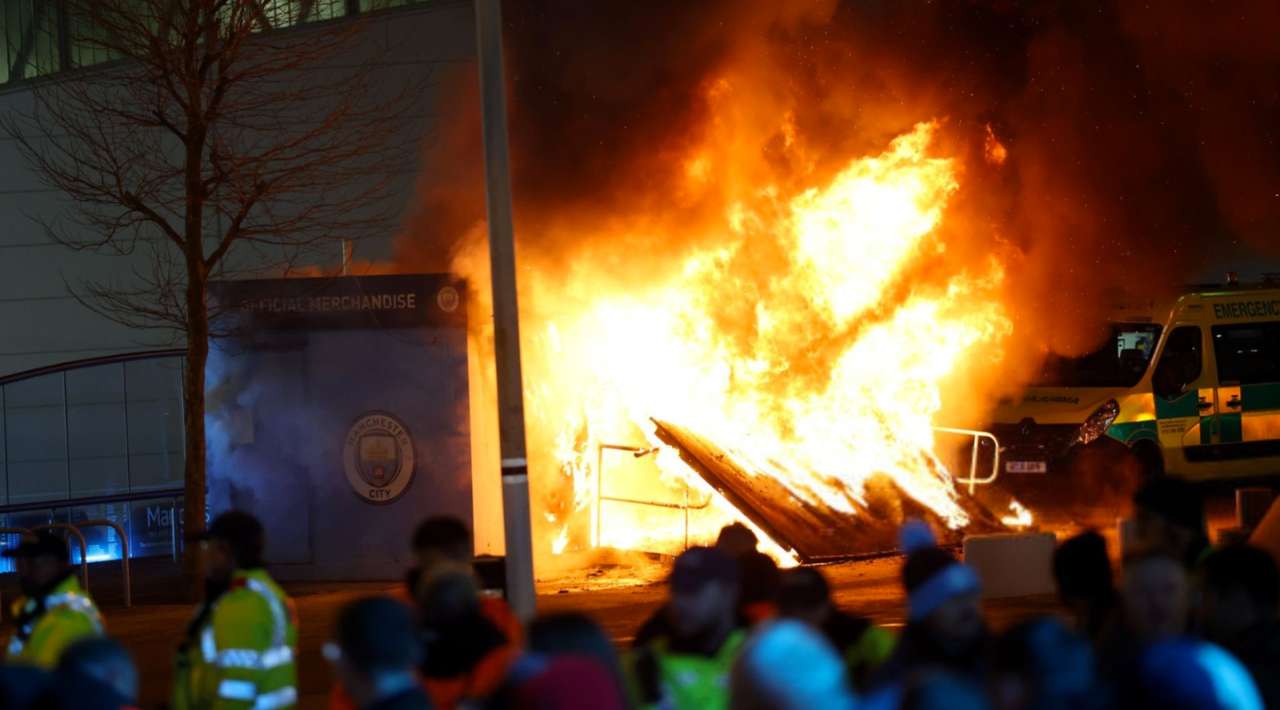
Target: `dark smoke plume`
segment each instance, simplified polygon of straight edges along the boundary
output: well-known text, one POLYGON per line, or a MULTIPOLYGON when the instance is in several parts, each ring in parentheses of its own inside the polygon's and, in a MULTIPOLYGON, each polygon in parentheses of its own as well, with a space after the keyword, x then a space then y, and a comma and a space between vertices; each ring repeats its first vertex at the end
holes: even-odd
MULTIPOLYGON (((518 233, 526 250, 555 249, 547 222, 570 222, 580 213, 697 211, 701 204, 672 205, 679 159, 707 128, 706 82, 738 63, 767 65, 785 91, 790 92, 797 128, 816 142, 811 151, 837 162, 876 148, 920 119, 943 118, 954 142, 976 145, 988 123, 1010 150, 1010 161, 1000 172, 974 167, 966 177, 966 202, 998 236, 1027 254, 1022 273, 1032 294, 1073 291, 1082 310, 1094 308, 1104 287, 1136 283, 1167 289, 1194 275, 1207 257, 1235 251, 1276 249, 1280 207, 1280 43, 1273 37, 1280 10, 1274 3, 1124 2, 749 2, 737 1, 619 3, 548 0, 505 4, 518 233)), ((405 262, 441 254, 484 215, 474 79, 469 71, 459 83, 448 135, 434 150, 421 204, 403 245, 405 262)))

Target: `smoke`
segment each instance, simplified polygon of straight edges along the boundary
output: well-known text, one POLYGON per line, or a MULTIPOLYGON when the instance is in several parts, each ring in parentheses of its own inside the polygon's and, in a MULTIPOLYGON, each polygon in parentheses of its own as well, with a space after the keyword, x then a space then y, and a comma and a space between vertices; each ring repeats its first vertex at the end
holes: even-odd
MULTIPOLYGON (((1280 104, 1273 77, 1280 66, 1280 47, 1268 33, 1279 13, 1273 3, 1236 3, 1229 12, 1200 3, 1027 2, 740 2, 589 3, 549 0, 505 7, 517 230, 526 256, 582 249, 584 224, 646 215, 653 232, 722 210, 721 197, 755 176, 710 167, 703 189, 690 189, 686 163, 711 132, 727 129, 714 112, 714 82, 729 80, 728 91, 752 94, 751 100, 734 99, 735 149, 766 155, 772 169, 787 161, 793 177, 813 179, 926 119, 941 118, 953 144, 966 152, 965 211, 982 221, 990 238, 1010 242, 1026 257, 1016 280, 1030 295, 1070 293, 1081 318, 1094 313, 1101 290, 1126 283, 1169 289, 1193 275, 1206 256, 1239 245, 1272 249, 1280 204, 1280 150, 1275 133, 1280 104), (1011 154, 998 172, 974 160, 988 124, 1011 154), (805 157, 782 149, 781 113, 791 111, 791 128, 809 143, 805 157)), ((402 244, 402 262, 441 264, 484 215, 474 72, 461 71, 429 157, 429 175, 402 244)))
MULTIPOLYGON (((763 214, 777 209, 783 198, 823 182, 855 157, 874 154, 920 121, 939 121, 938 151, 961 162, 962 176, 943 223, 946 253, 921 254, 898 289, 905 295, 996 254, 1006 265, 1002 296, 1017 329, 1000 372, 979 363, 960 374, 988 395, 1012 388, 1047 350, 1070 353, 1093 347, 1102 334, 1096 325, 1117 300, 1136 297, 1158 301, 1224 258, 1256 264, 1256 255, 1280 252, 1280 153, 1275 126, 1280 125, 1280 45, 1272 37, 1280 11, 1273 3, 1241 2, 1227 10, 1205 3, 817 0, 614 3, 547 0, 505 4, 510 123, 522 315, 536 324, 589 302, 600 279, 623 292, 673 277, 685 255, 728 242, 727 212, 763 214), (1008 151, 1003 162, 988 158, 992 139, 1008 151)), ((401 269, 461 269, 477 289, 473 322, 488 321, 482 159, 474 66, 457 73, 420 181, 417 204, 398 247, 401 269)), ((725 285, 752 288, 768 282, 769 242, 762 239, 725 285)), ((570 381, 529 381, 530 439, 554 440, 566 422, 539 422, 538 388, 574 385, 570 381)), ((746 317, 728 296, 710 316, 725 322, 746 317)), ((562 518, 575 503, 558 492, 547 516, 562 518)), ((482 346, 492 335, 473 334, 482 346)))

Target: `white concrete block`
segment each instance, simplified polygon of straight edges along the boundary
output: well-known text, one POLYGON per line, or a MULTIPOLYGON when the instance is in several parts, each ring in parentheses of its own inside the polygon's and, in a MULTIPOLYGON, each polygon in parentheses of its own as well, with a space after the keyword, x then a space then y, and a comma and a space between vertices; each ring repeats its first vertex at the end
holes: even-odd
POLYGON ((1057 538, 1051 533, 1003 533, 969 536, 964 539, 963 548, 964 561, 978 572, 983 581, 983 598, 998 598, 1055 593, 1052 571, 1052 558, 1057 538))

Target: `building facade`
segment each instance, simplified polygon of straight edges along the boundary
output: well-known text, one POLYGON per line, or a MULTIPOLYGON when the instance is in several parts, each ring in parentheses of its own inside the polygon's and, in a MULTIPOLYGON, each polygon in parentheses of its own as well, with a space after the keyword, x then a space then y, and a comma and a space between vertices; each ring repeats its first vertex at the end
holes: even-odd
MULTIPOLYGON (((104 517, 124 523, 135 546, 167 544, 176 533, 169 525, 182 485, 183 455, 180 338, 169 332, 127 328, 92 311, 77 294, 79 284, 114 279, 146 266, 146 256, 71 250, 49 238, 39 223, 68 210, 67 198, 41 181, 8 135, 0 134, 0 513, 6 516, 1 524, 21 526, 104 517), (100 500, 85 506, 69 506, 69 501, 100 500)), ((271 0, 263 4, 264 32, 298 32, 326 23, 365 22, 356 51, 375 58, 380 79, 394 88, 397 82, 474 71, 474 24, 471 3, 458 0, 271 0)), ((33 88, 71 72, 112 61, 76 39, 79 31, 60 11, 59 0, 0 0, 0 115, 30 110, 33 88)), ((406 150, 419 155, 447 93, 433 80, 408 117, 389 127, 406 150)), ((395 234, 360 235, 355 260, 375 262, 392 259, 395 234)), ((393 176, 397 199, 412 210, 416 172, 393 176)), ((90 540, 90 557, 119 554, 118 543, 107 533, 90 540)), ((500 535, 482 534, 478 547, 492 550, 500 535)), ((325 83, 327 69, 318 66, 308 80, 325 83)), ((343 257, 335 248, 331 263, 314 266, 331 269, 343 257)), ((477 525, 494 516, 492 511, 476 515, 477 525)))

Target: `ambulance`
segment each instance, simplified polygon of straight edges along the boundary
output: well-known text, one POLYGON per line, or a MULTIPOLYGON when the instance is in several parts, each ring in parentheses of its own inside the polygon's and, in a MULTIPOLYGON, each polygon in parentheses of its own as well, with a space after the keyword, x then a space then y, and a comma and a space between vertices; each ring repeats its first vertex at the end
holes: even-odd
POLYGON ((1091 448, 1127 449, 1146 476, 1170 475, 1203 482, 1262 478, 1280 475, 1280 275, 1268 275, 1261 284, 1241 284, 1230 276, 1226 284, 1191 287, 1168 308, 1142 307, 1119 308, 1108 325, 1111 335, 1098 350, 1080 357, 1051 357, 1022 397, 1000 404, 989 427, 999 444, 998 475, 1016 483, 1064 476, 1082 452, 1091 448))

